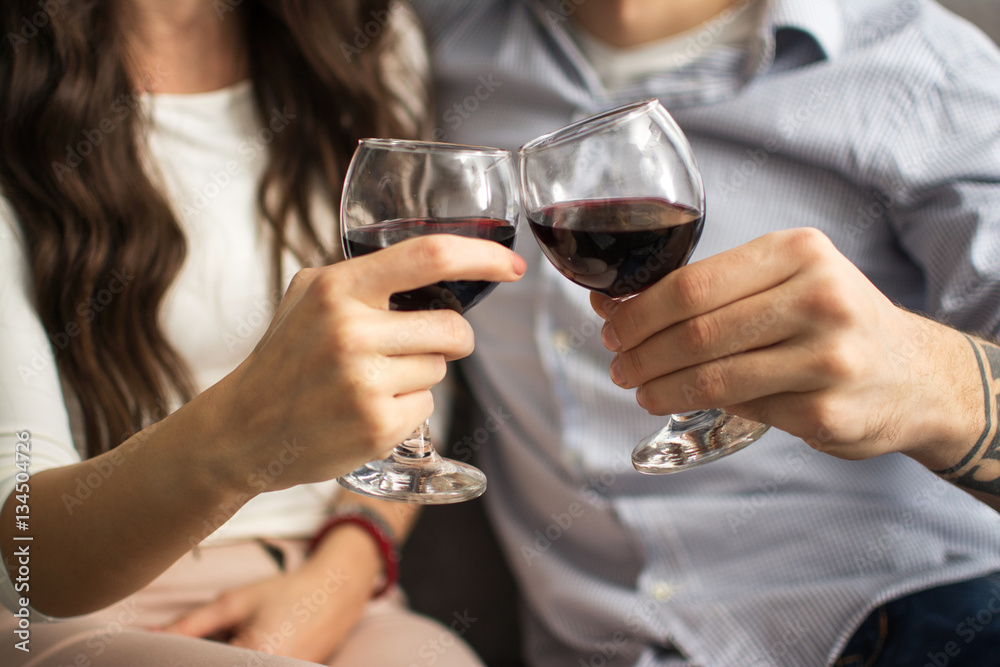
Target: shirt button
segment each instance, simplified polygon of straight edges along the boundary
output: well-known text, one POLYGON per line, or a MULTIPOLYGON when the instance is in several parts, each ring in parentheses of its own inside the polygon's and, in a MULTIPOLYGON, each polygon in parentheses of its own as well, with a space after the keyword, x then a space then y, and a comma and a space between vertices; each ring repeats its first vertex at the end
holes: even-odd
POLYGON ((570 351, 570 333, 562 329, 553 331, 552 336, 552 342, 557 351, 561 354, 564 355, 570 351))
POLYGON ((665 602, 672 598, 675 592, 674 588, 671 584, 661 581, 653 583, 650 588, 650 594, 656 601, 665 602))

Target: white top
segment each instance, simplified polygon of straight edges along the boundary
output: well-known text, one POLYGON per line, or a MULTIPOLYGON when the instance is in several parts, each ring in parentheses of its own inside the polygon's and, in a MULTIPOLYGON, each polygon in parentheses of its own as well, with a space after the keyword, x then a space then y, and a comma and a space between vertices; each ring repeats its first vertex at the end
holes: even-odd
MULTIPOLYGON (((220 380, 246 358, 266 329, 280 296, 274 292, 269 253, 270 239, 255 211, 257 181, 266 164, 266 148, 276 132, 294 120, 278 110, 262 123, 256 118, 249 81, 219 91, 190 95, 154 95, 144 100, 150 123, 149 143, 152 166, 159 171, 188 242, 188 255, 161 308, 161 325, 168 339, 188 365, 199 392, 220 380)), ((50 342, 31 302, 29 272, 18 226, 6 201, 0 198, 0 502, 4 502, 14 486, 20 459, 15 459, 16 432, 31 431, 30 473, 79 461, 84 450, 82 424, 71 401, 65 401, 50 342)), ((334 481, 261 494, 249 502, 204 542, 216 543, 260 536, 303 537, 311 535, 325 517, 325 510, 340 486, 334 481)), ((0 597, 6 601, 15 594, 8 577, 0 577, 0 597)), ((299 266, 287 256, 284 286, 299 266)), ((81 500, 90 494, 88 488, 79 488, 81 500)))
POLYGON ((686 31, 663 39, 630 47, 621 48, 610 45, 598 39, 571 21, 567 25, 570 33, 606 88, 613 91, 624 89, 631 83, 651 75, 679 69, 694 62, 711 50, 727 46, 741 48, 754 36, 760 24, 759 10, 763 6, 760 0, 747 0, 726 9, 710 20, 686 31))

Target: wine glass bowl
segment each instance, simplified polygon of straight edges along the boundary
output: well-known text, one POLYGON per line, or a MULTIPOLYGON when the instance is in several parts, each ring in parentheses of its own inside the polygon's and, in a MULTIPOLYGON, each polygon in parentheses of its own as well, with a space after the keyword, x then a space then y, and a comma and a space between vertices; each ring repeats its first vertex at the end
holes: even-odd
POLYGON ((687 261, 701 232, 704 217, 698 210, 662 199, 630 197, 567 202, 548 206, 529 218, 529 224, 545 255, 558 271, 575 283, 619 300, 624 300, 653 284, 687 261))
MULTIPOLYGON (((429 234, 450 234, 490 240, 512 249, 520 207, 512 154, 499 149, 430 142, 387 139, 361 139, 347 171, 341 202, 341 236, 345 254, 349 259, 371 253, 408 239, 429 234)), ((486 479, 482 472, 470 465, 438 456, 430 441, 429 425, 426 420, 402 443, 396 446, 388 458, 371 462, 337 480, 357 493, 385 499, 430 504, 454 503, 474 498, 485 492, 486 479)), ((408 311, 450 309, 462 313, 482 301, 497 285, 489 281, 443 281, 390 296, 390 309, 408 311)))
MULTIPOLYGON (((701 235, 705 219, 705 194, 702 178, 686 136, 656 99, 632 103, 576 122, 525 144, 518 152, 522 201, 531 230, 548 260, 564 276, 579 285, 604 294, 620 302, 629 299, 687 263, 701 235)), ((688 469, 732 453, 758 439, 769 427, 714 408, 670 417, 666 426, 642 440, 632 453, 633 466, 641 472, 655 474, 688 469)))

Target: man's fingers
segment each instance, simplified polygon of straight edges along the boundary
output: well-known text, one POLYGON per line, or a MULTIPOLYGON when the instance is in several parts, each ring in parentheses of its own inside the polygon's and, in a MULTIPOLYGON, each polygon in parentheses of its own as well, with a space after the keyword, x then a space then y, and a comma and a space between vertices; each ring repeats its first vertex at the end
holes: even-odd
POLYGON ((881 423, 878 415, 864 415, 859 412, 856 403, 836 392, 824 390, 809 392, 796 392, 772 395, 742 404, 732 406, 732 411, 754 420, 769 424, 800 438, 817 451, 827 451, 842 459, 863 459, 872 457, 871 443, 865 440, 873 427, 878 428, 881 423))
POLYGON ((724 307, 676 324, 651 336, 637 346, 617 355, 614 372, 616 384, 628 388, 634 387, 660 376, 729 356, 774 345, 796 336, 804 324, 789 315, 794 299, 793 290, 784 288, 787 282, 773 290, 755 295, 724 307))
POLYGON ((372 306, 382 306, 392 294, 411 290, 443 281, 473 281, 510 282, 518 280, 526 271, 526 263, 522 258, 498 243, 448 234, 435 234, 403 241, 385 249, 351 260, 357 273, 354 296, 372 306))
POLYGON ((833 246, 822 233, 812 229, 797 229, 764 235, 748 243, 678 269, 632 299, 619 303, 595 297, 592 302, 599 313, 610 322, 604 340, 613 351, 630 349, 655 333, 673 325, 775 287, 791 277, 821 252, 825 252, 833 246))
POLYGON ((773 347, 728 357, 691 367, 654 379, 639 386, 636 397, 640 405, 651 413, 661 415, 734 405, 777 394, 815 391, 828 385, 827 380, 812 369, 802 367, 802 356, 781 347, 773 347))

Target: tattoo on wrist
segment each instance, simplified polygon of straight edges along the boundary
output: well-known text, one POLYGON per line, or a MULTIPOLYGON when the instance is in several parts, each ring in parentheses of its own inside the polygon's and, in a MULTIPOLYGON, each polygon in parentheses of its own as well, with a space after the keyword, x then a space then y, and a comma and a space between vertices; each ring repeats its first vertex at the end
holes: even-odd
POLYGON ((965 336, 972 346, 976 356, 983 386, 985 423, 984 431, 975 444, 959 463, 947 469, 934 472, 962 487, 993 495, 1000 496, 1000 346, 965 336))

